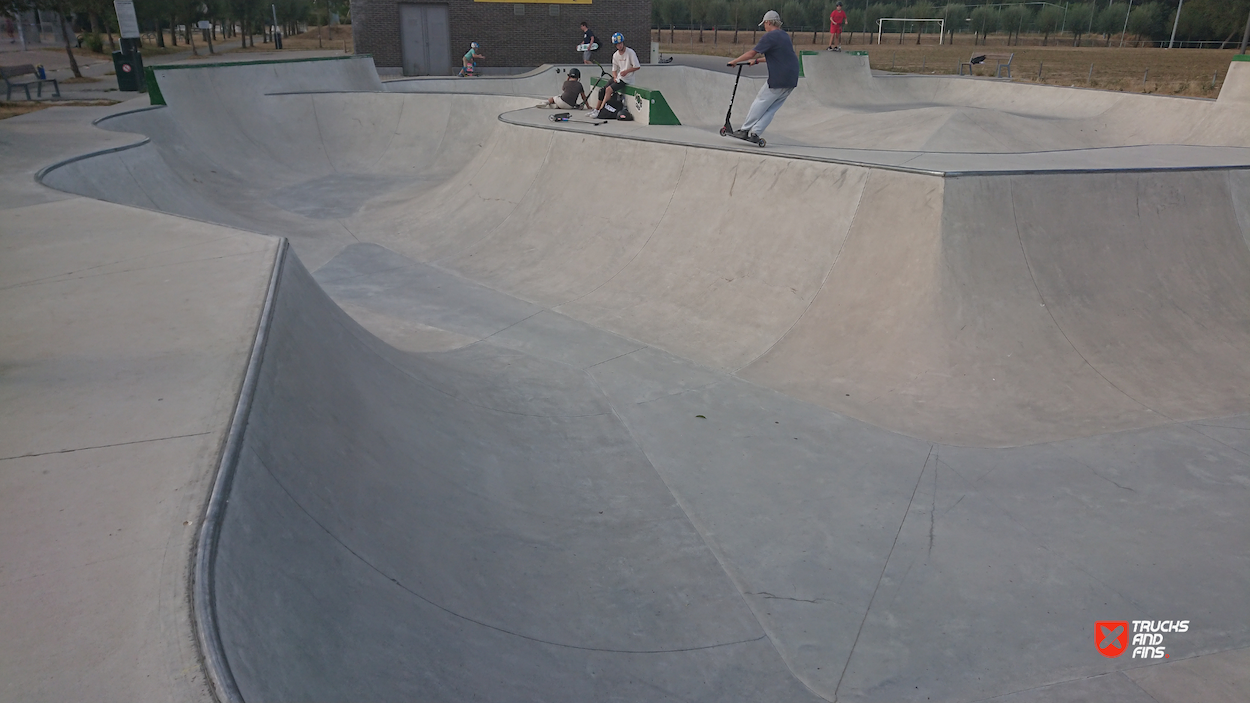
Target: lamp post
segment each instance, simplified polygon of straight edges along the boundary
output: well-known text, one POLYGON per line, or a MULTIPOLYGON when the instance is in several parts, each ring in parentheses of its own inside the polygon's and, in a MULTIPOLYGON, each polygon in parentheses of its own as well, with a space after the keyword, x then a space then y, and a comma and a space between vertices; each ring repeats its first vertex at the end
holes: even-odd
POLYGON ((1184 0, 1180 0, 1174 22, 1174 25, 1168 47, 1169 49, 1173 48, 1174 43, 1177 30, 1179 24, 1179 20, 1184 0))
POLYGON ((1250 45, 1250 16, 1248 16, 1247 23, 1239 49, 1239 53, 1244 55, 1247 51, 1247 46, 1250 45))
POLYGON ((1131 13, 1132 6, 1133 4, 1133 0, 1130 0, 1129 3, 1121 39, 1119 46, 1121 48, 1123 47, 1127 31, 1127 27, 1131 13))

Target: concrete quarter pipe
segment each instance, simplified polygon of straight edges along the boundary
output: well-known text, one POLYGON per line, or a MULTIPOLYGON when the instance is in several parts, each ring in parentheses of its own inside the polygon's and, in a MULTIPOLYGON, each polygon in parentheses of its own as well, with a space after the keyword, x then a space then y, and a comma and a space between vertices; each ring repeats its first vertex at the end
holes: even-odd
POLYGON ((529 105, 559 79, 548 69, 514 79, 377 81, 369 59, 157 70, 166 107, 114 117, 101 127, 146 135, 133 146, 64 164, 42 175, 45 185, 289 238, 292 250, 280 258, 234 457, 226 468, 202 612, 224 693, 247 700, 1127 700, 1151 700, 1138 669, 1154 661, 1101 657, 1090 642, 1096 620, 1190 619, 1191 631, 1168 642, 1169 658, 1188 659, 1246 648, 1250 465, 1250 138, 1245 103, 1248 64, 1235 65, 1219 101, 1169 100, 958 79, 874 78, 858 56, 807 56, 805 81, 776 121, 767 154, 714 136, 726 76, 682 67, 647 67, 639 81, 666 94, 682 126, 553 124, 529 105))

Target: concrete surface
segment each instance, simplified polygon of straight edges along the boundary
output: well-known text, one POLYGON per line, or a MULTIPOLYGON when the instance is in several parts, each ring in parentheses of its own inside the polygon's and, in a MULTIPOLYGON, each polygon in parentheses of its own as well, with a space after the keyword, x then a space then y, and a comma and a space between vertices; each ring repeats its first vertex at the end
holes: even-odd
POLYGON ((264 273, 274 265, 275 241, 271 238, 56 192, 34 182, 35 167, 57 158, 134 141, 133 136, 107 134, 87 121, 114 108, 56 108, 0 122, 4 169, 0 179, 0 469, 0 691, 0 700, 210 701, 187 602, 192 546, 256 326, 255 307, 265 292, 264 273))
MULTIPOLYGON (((106 44, 105 53, 76 52, 75 56, 82 76, 88 80, 84 82, 65 82, 74 77, 64 48, 32 45, 29 51, 0 49, 0 67, 27 64, 45 66, 48 76, 59 81, 60 98, 53 96, 50 86, 46 86, 40 101, 54 102, 84 100, 102 100, 125 101, 141 95, 135 92, 119 91, 111 53, 106 44)), ((331 50, 238 51, 238 41, 215 47, 217 53, 209 54, 206 47, 197 41, 198 55, 193 55, 189 48, 161 55, 144 54, 144 65, 148 67, 175 65, 246 62, 262 60, 293 60, 316 57, 343 56, 342 52, 331 50)))
MULTIPOLYGON (((1231 701, 1247 699, 1250 431, 1245 354, 1250 342, 1250 141, 1234 75, 1218 102, 1116 95, 965 79, 873 78, 864 65, 828 54, 808 59, 808 79, 779 115, 765 151, 715 137, 731 77, 680 66, 645 68, 639 83, 678 97, 683 127, 553 125, 529 104, 559 80, 554 68, 512 79, 378 81, 367 59, 161 72, 167 107, 102 120, 114 149, 46 171, 45 186, 115 202, 110 213, 289 236, 227 509, 211 587, 227 676, 246 700, 1004 700, 1231 701), (1095 620, 1190 619, 1189 632, 1167 636, 1168 660, 1105 659, 1091 643, 1095 620)), ((221 309, 255 325, 270 270, 258 257, 221 309)), ((225 339, 237 394, 244 340, 206 325, 193 338, 225 339)), ((221 438, 234 403, 189 395, 221 438)), ((272 242, 239 232, 236 238, 272 255, 272 242)), ((20 665, 15 679, 31 691, 39 677, 20 665)), ((43 527, 31 531, 27 551, 53 538, 43 527)), ((201 500, 213 454, 197 467, 201 500)), ((80 197, 43 206, 70 214, 80 197)), ((12 307, 41 320, 34 299, 12 307)), ((96 297, 129 294, 125 281, 96 297)), ((138 490, 135 506, 160 495, 138 490)))

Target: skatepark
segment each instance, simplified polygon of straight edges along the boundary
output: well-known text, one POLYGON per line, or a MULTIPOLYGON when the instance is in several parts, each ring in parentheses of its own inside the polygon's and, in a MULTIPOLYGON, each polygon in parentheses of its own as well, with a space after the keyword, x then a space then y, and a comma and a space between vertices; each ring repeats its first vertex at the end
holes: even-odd
MULTIPOLYGON (((864 55, 803 55, 804 78, 769 130, 767 149, 718 136, 735 75, 686 65, 644 66, 637 83, 661 96, 681 124, 552 122, 533 104, 556 90, 566 66, 511 77, 380 79, 369 57, 155 68, 160 97, 67 116, 52 110, 0 122, 3 302, 7 553, 19 554, 0 586, 10 633, 0 697, 81 697, 101 686, 107 699, 250 700, 1238 701, 1249 696, 1250 569, 1250 62, 1234 61, 1218 99, 1169 98, 958 77, 873 74, 864 55), (1095 622, 1189 620, 1159 659, 1099 654, 1095 622)), ((739 85, 736 120, 763 81, 754 70, 739 85)))

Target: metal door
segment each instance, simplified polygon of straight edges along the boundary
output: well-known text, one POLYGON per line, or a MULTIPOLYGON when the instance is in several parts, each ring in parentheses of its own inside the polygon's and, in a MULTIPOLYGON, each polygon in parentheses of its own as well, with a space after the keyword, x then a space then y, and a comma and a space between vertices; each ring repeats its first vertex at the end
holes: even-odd
POLYGON ((410 76, 429 75, 449 75, 452 64, 449 33, 448 6, 435 4, 412 4, 400 3, 399 7, 401 23, 401 44, 403 73, 410 76))

